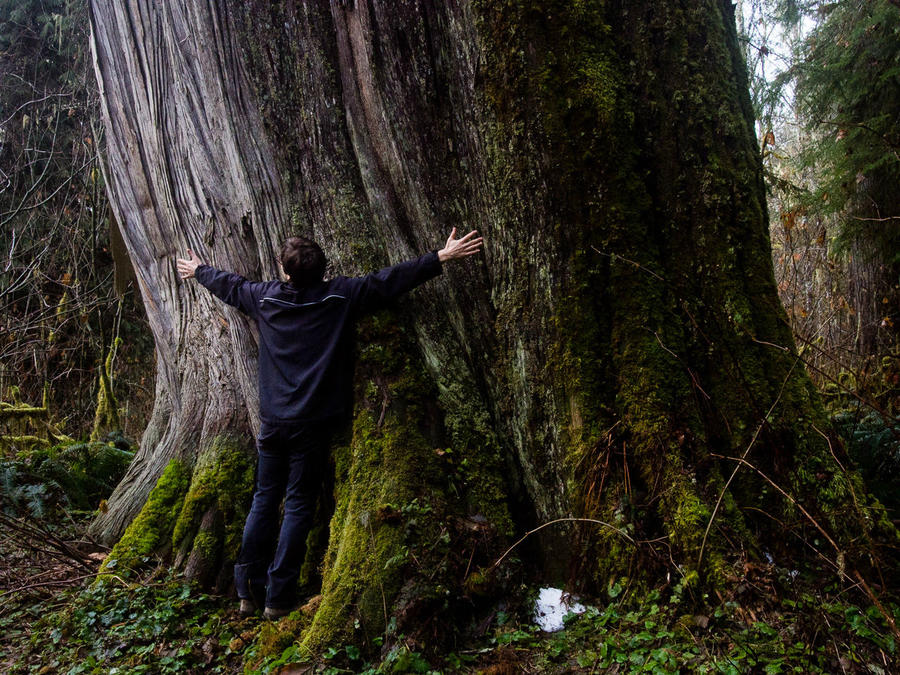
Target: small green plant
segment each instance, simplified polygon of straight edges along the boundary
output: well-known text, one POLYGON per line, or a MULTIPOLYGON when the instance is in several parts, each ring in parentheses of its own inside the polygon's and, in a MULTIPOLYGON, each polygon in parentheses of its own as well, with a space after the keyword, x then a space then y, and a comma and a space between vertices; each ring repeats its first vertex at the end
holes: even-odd
POLYGON ((850 662, 875 672, 892 672, 873 670, 896 658, 897 646, 889 626, 876 608, 864 609, 838 601, 828 602, 822 593, 806 592, 784 601, 781 608, 757 609, 751 612, 732 599, 701 614, 684 614, 684 603, 664 600, 662 592, 654 590, 637 599, 619 600, 602 607, 589 606, 583 614, 569 614, 564 620, 564 629, 555 633, 544 633, 531 624, 531 617, 498 611, 489 649, 479 650, 481 666, 502 664, 512 650, 534 672, 558 673, 581 672, 656 673, 822 673, 841 672, 841 664, 850 662))

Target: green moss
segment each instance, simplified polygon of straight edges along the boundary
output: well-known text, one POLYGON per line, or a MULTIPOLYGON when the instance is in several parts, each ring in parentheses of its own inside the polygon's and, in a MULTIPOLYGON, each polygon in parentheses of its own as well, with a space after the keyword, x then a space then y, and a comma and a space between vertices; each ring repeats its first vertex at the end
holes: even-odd
MULTIPOLYGON (((192 554, 202 557, 202 559, 210 561, 216 560, 222 545, 222 540, 211 531, 201 530, 194 536, 192 544, 192 554)), ((235 550, 232 555, 232 561, 237 552, 235 550)))
POLYGON ((108 351, 104 362, 99 369, 99 375, 97 401, 94 421, 90 437, 90 441, 98 441, 104 431, 121 429, 121 425, 118 414, 118 404, 113 392, 112 383, 112 369, 114 356, 117 349, 122 343, 122 339, 117 337, 108 351))
MULTIPOLYGON (((323 565, 322 602, 301 642, 304 653, 316 653, 326 646, 350 640, 364 648, 374 649, 373 640, 385 633, 390 617, 396 617, 398 633, 418 630, 418 626, 403 623, 410 607, 431 603, 446 603, 447 588, 462 585, 463 569, 456 570, 454 545, 461 549, 469 545, 460 540, 454 542, 448 523, 465 515, 449 505, 447 489, 466 496, 462 502, 482 513, 479 493, 467 484, 483 447, 451 448, 434 442, 441 436, 442 411, 434 404, 436 392, 428 382, 422 364, 395 316, 380 316, 361 326, 360 344, 364 344, 358 364, 358 407, 349 441, 335 448, 335 505, 329 546, 323 565), (466 457, 466 468, 459 466, 466 457)), ((487 516, 508 524, 508 511, 499 509, 487 516)))
POLYGON ((332 500, 333 485, 327 487, 329 494, 320 497, 313 525, 307 538, 306 553, 298 581, 299 585, 308 591, 319 590, 321 585, 321 563, 327 550, 329 535, 329 523, 334 511, 332 500))
POLYGON ((25 418, 46 419, 50 416, 47 407, 37 407, 25 405, 9 405, 0 401, 0 420, 5 422, 12 419, 25 418))
POLYGON ((269 622, 262 625, 259 635, 256 642, 256 656, 263 658, 276 656, 280 654, 291 645, 295 641, 297 634, 291 629, 284 629, 278 624, 269 622))
POLYGON ((25 453, 30 450, 37 447, 48 447, 52 444, 50 440, 33 435, 2 435, 0 438, 0 448, 4 449, 4 454, 12 450, 21 453, 25 453))
POLYGON ((284 651, 297 641, 298 637, 309 624, 310 620, 310 615, 301 610, 292 613, 286 617, 276 622, 266 622, 262 624, 253 647, 249 652, 244 672, 248 674, 261 672, 260 666, 268 659, 276 659, 281 656, 284 651))
POLYGON ((386 612, 402 585, 401 565, 387 565, 388 561, 398 555, 406 542, 405 530, 397 525, 380 522, 377 517, 378 507, 387 501, 400 502, 413 500, 413 487, 422 483, 413 478, 423 468, 424 459, 433 452, 422 440, 394 419, 378 428, 372 411, 364 410, 355 417, 352 445, 334 450, 337 467, 338 497, 331 527, 331 541, 323 572, 323 601, 303 642, 303 646, 314 651, 324 645, 351 636, 355 620, 359 621, 366 636, 371 639, 383 632, 388 618, 386 612))
POLYGON ((452 442, 454 470, 461 480, 459 491, 465 502, 466 511, 471 515, 482 515, 502 535, 511 536, 515 529, 509 510, 508 499, 508 487, 502 477, 505 473, 501 447, 487 411, 483 408, 478 397, 468 393, 459 382, 449 382, 444 385, 441 397, 447 411, 444 422, 452 442))
MULTIPOLYGON (((627 17, 607 2, 474 3, 487 55, 481 72, 486 100, 498 119, 488 135, 498 176, 508 176, 497 190, 503 201, 506 186, 528 185, 535 174, 546 178, 560 268, 571 272, 558 278, 556 309, 548 336, 556 400, 568 402, 568 423, 560 426, 573 502, 580 513, 666 535, 680 564, 696 559, 713 506, 724 487, 720 465, 709 453, 740 454, 750 442, 761 414, 782 391, 780 417, 788 421, 785 436, 803 436, 796 420, 812 403, 808 382, 789 356, 758 345, 754 339, 791 344, 772 280, 761 178, 740 80, 732 25, 707 7, 630 5, 627 17), (703 64, 698 61, 691 44, 708 44, 703 64), (552 171, 534 158, 552 156, 552 171), (653 508, 630 503, 634 493, 653 508)), ((756 541, 740 509, 747 504, 759 508, 760 477, 743 469, 718 509, 706 552, 707 573, 722 580, 723 559, 715 552, 731 546, 720 533, 732 533, 753 550, 756 541)), ((597 574, 623 573, 637 552, 609 530, 590 534, 586 557, 596 561, 597 574)), ((526 305, 513 299, 504 310, 513 322, 526 305)), ((824 447, 817 441, 813 453, 821 456, 824 447)))
POLYGON ((246 441, 228 436, 216 436, 199 455, 193 471, 191 482, 172 532, 173 548, 185 551, 192 547, 192 553, 210 561, 218 559, 232 560, 236 558, 248 505, 253 486, 254 470, 246 441), (225 524, 224 538, 200 529, 203 516, 211 509, 215 509, 225 524))
POLYGON ((39 407, 25 404, 17 387, 8 387, 7 396, 13 402, 0 401, 0 423, 4 428, 4 433, 0 433, 0 455, 25 452, 41 446, 46 447, 53 444, 74 443, 74 440, 62 433, 52 419, 48 405, 48 389, 46 385, 43 394, 43 405, 39 407))
POLYGON ((100 572, 113 573, 119 576, 128 575, 142 564, 144 558, 168 549, 168 543, 178 515, 181 510, 191 474, 190 468, 181 460, 173 459, 167 465, 140 512, 113 548, 101 567, 100 572))

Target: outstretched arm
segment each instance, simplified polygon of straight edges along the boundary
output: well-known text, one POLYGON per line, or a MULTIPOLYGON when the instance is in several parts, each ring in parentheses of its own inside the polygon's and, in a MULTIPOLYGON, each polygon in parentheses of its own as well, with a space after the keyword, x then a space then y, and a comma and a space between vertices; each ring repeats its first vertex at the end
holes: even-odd
POLYGON ((361 312, 376 311, 413 288, 440 274, 442 270, 442 263, 467 257, 476 254, 481 248, 484 239, 477 236, 477 232, 473 231, 460 239, 456 239, 456 228, 454 228, 444 247, 438 251, 433 251, 418 258, 385 268, 375 273, 352 280, 354 291, 354 301, 361 312))
POLYGON ((222 271, 204 264, 191 249, 188 249, 188 259, 176 258, 177 267, 180 277, 185 280, 195 278, 215 296, 251 316, 255 316, 258 299, 253 291, 254 284, 237 274, 222 271))

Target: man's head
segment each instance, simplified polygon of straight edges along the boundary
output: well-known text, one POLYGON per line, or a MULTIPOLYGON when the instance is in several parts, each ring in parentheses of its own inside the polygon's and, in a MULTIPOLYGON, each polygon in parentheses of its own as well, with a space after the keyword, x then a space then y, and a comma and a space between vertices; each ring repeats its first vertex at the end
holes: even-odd
POLYGON ((297 286, 308 286, 322 281, 326 267, 326 258, 321 248, 313 241, 304 237, 290 237, 283 244, 279 260, 285 273, 290 279, 291 283, 297 286))

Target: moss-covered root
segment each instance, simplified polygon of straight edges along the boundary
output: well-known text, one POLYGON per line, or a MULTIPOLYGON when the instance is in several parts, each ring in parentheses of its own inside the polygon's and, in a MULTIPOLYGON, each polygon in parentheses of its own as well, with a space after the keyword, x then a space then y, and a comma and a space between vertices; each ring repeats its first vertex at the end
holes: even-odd
POLYGON ((390 316, 386 322, 376 319, 360 327, 365 336, 358 366, 360 396, 349 442, 334 449, 335 469, 335 502, 329 546, 323 564, 321 604, 301 639, 303 653, 320 653, 324 647, 348 640, 371 652, 381 643, 386 650, 399 633, 414 641, 424 634, 451 636, 461 606, 454 601, 468 592, 461 586, 465 577, 495 555, 497 532, 511 521, 501 489, 488 500, 482 490, 502 480, 485 468, 479 490, 466 489, 471 475, 449 460, 456 454, 443 450, 446 433, 443 412, 434 404, 436 393, 426 380, 420 358, 403 331, 390 316))
POLYGON ((176 554, 175 566, 184 568, 185 575, 205 585, 212 583, 220 590, 227 587, 231 579, 230 571, 239 549, 241 535, 253 486, 253 466, 246 442, 227 436, 217 436, 198 457, 187 493, 172 533, 172 544, 176 554))
POLYGON ((403 584, 410 552, 419 546, 423 515, 420 511, 416 529, 408 526, 410 518, 398 515, 405 510, 411 517, 418 469, 434 453, 419 434, 391 420, 379 429, 371 411, 363 411, 356 417, 351 446, 336 449, 337 474, 340 482, 335 513, 332 522, 332 536, 323 574, 322 603, 303 639, 303 647, 316 654, 326 645, 349 637, 357 624, 369 641, 382 634, 393 611, 394 600, 403 584))
POLYGON ((191 474, 190 467, 181 460, 174 459, 169 462, 140 512, 113 548, 101 567, 100 572, 126 576, 132 574, 144 561, 148 556, 168 550, 171 535, 188 489, 191 474))
POLYGON ((140 512, 116 544, 100 571, 126 576, 139 569, 149 556, 176 551, 175 566, 184 569, 186 576, 207 585, 215 582, 217 587, 225 587, 231 580, 231 568, 240 543, 241 531, 252 490, 253 466, 246 443, 224 434, 213 438, 201 452, 193 469, 181 459, 174 459, 169 462, 140 512))

